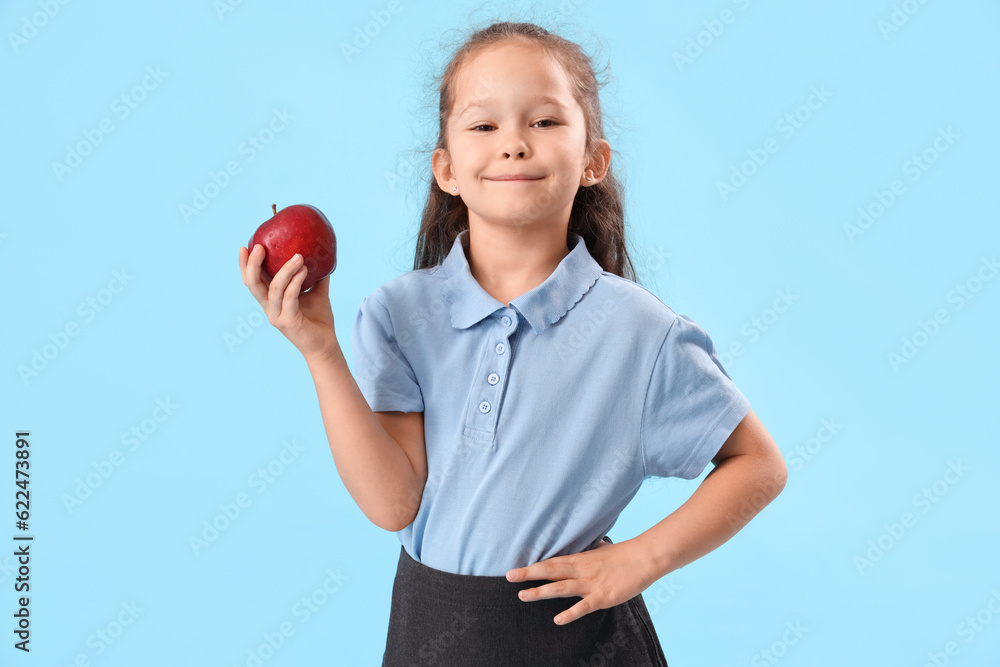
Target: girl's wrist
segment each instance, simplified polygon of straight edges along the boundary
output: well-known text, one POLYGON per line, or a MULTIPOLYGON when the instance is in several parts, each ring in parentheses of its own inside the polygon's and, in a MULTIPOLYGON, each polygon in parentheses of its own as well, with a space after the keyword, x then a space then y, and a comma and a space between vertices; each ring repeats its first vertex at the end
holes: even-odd
POLYGON ((319 351, 303 355, 308 367, 312 371, 318 368, 327 367, 331 365, 342 361, 347 362, 338 343, 335 339, 333 344, 319 351))

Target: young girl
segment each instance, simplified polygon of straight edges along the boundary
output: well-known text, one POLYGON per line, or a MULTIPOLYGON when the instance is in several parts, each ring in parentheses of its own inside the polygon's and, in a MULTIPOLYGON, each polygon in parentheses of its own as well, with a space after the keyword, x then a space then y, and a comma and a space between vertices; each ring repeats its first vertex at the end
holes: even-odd
POLYGON ((440 133, 431 164, 434 179, 423 215, 413 271, 391 280, 363 300, 353 327, 354 379, 338 342, 328 296, 329 277, 299 296, 305 269, 296 255, 266 284, 260 276, 263 248, 239 248, 242 277, 274 325, 303 353, 313 377, 336 468, 353 498, 374 524, 397 533, 401 541, 383 665, 667 665, 641 593, 658 579, 720 546, 773 499, 784 486, 786 470, 778 449, 720 363, 707 332, 635 282, 625 243, 622 198, 603 133, 597 83, 589 59, 577 45, 530 23, 497 23, 475 33, 454 55, 440 82, 440 133), (715 466, 688 501, 656 526, 629 540, 613 544, 606 535, 646 477, 697 478, 711 460, 715 466))

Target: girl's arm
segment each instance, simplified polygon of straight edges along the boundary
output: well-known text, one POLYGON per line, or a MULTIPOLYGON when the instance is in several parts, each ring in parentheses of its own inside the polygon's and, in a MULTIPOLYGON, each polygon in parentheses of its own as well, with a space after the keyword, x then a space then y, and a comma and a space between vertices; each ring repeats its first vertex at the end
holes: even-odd
POLYGON ((427 475, 422 413, 374 413, 350 371, 337 339, 329 292, 330 276, 323 278, 309 292, 299 293, 307 272, 299 253, 285 262, 270 281, 263 280, 262 265, 266 252, 262 245, 254 244, 254 249, 239 247, 239 264, 244 283, 264 310, 269 322, 291 341, 303 355, 314 380, 327 436, 337 469, 347 489, 364 514, 376 525, 393 532, 403 529, 413 521, 418 510, 427 475))
POLYGON ((338 343, 327 355, 305 359, 314 380, 325 428, 337 470, 347 489, 361 510, 374 524, 393 533, 412 523, 418 509, 427 474, 422 413, 373 413, 350 370, 338 343))
POLYGON ((634 538, 649 556, 654 581, 712 551, 730 539, 781 492, 787 480, 787 469, 779 449, 752 409, 737 426, 712 460, 715 466, 687 501, 659 523, 634 538))

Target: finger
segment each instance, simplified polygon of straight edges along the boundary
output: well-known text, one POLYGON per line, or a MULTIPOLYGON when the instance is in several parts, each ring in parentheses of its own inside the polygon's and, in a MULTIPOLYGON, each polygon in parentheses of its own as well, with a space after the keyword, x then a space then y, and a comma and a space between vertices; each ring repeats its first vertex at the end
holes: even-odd
POLYGON ((553 619, 556 624, 561 625, 565 625, 593 611, 589 603, 587 598, 583 598, 578 602, 567 610, 559 614, 553 619))
MULTIPOLYGON (((255 244, 254 248, 247 251, 247 256, 246 263, 243 269, 244 278, 244 282, 254 296, 264 309, 266 314, 267 288, 267 284, 262 281, 261 276, 261 266, 265 253, 263 247, 259 244, 255 244)), ((243 251, 241 247, 241 260, 243 256, 243 251)))
POLYGON ((268 301, 273 313, 276 318, 279 315, 283 296, 288 284, 302 262, 301 256, 297 253, 291 258, 285 262, 272 279, 268 291, 268 301))
POLYGON ((308 268, 302 265, 290 281, 282 299, 282 307, 281 314, 287 318, 291 318, 295 316, 298 311, 298 300, 300 293, 301 286, 308 272, 308 268))
POLYGON ((256 271, 254 266, 256 257, 251 250, 241 246, 239 252, 239 260, 243 281, 257 301, 263 306, 265 302, 266 294, 266 285, 259 285, 259 264, 257 264, 256 271))
POLYGON ((507 575, 508 581, 521 581, 546 579, 551 580, 564 579, 575 574, 572 557, 558 556, 537 562, 525 567, 517 568, 508 571, 507 575))
POLYGON ((241 277, 245 285, 247 284, 246 267, 248 260, 248 252, 245 247, 241 246, 238 252, 238 261, 240 269, 241 277))
POLYGON ((565 597, 571 597, 579 594, 572 582, 574 580, 562 580, 533 588, 521 590, 518 595, 521 600, 528 601, 565 597))

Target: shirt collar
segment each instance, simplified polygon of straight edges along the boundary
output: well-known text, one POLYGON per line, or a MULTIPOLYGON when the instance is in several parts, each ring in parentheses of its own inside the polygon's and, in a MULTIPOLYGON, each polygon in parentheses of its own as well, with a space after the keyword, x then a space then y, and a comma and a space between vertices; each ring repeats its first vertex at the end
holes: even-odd
MULTIPOLYGON (((589 254, 584 239, 578 234, 570 232, 567 239, 570 252, 543 283, 511 301, 510 305, 526 317, 536 335, 540 333, 567 313, 595 283, 603 271, 601 265, 589 254)), ((451 249, 442 264, 446 278, 442 285, 442 292, 445 299, 451 303, 450 313, 452 325, 456 328, 468 328, 496 311, 508 307, 485 291, 471 273, 466 254, 469 247, 469 230, 465 229, 456 236, 451 249)))

